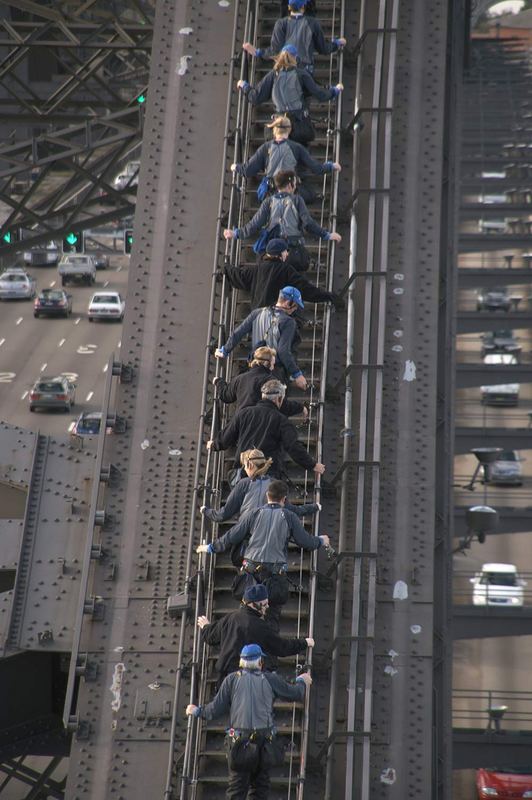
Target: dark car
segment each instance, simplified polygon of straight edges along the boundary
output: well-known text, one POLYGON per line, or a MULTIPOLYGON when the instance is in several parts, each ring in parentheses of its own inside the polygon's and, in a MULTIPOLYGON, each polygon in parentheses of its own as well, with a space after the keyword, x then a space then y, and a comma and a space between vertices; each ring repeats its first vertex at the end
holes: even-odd
MULTIPOLYGON (((81 437, 92 436, 97 436, 100 431, 102 415, 102 411, 93 411, 91 412, 83 412, 69 429, 71 435, 76 435, 81 437)), ((106 434, 115 433, 124 433, 127 428, 127 422, 125 418, 117 415, 108 416, 108 422, 106 430, 106 434)))
POLYGON ((97 252, 91 254, 93 257, 95 265, 97 270, 101 269, 105 269, 109 268, 109 255, 97 252))
POLYGON ((70 411, 75 402, 75 384, 65 377, 61 376, 50 377, 44 376, 36 381, 29 395, 29 407, 32 412, 39 408, 47 410, 50 409, 60 409, 67 412, 70 411))
POLYGON ((482 344, 482 357, 489 353, 510 353, 517 354, 521 352, 521 346, 514 335, 512 330, 502 329, 484 334, 481 338, 482 344))
POLYGON ((69 317, 72 312, 72 295, 67 293, 63 290, 59 289, 44 289, 39 294, 34 303, 34 317, 38 318, 41 316, 60 316, 69 317))
POLYGON ((512 300, 507 288, 488 288, 479 291, 477 297, 477 311, 495 311, 500 310, 508 313, 512 307, 512 300))
POLYGON ((98 411, 99 412, 83 412, 78 418, 72 426, 71 433, 80 436, 94 436, 99 435, 101 423, 102 413, 98 411))

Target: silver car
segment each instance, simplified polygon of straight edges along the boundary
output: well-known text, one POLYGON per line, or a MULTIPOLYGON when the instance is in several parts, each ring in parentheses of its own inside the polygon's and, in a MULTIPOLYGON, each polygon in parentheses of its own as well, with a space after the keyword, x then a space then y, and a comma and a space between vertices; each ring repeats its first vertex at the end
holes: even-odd
POLYGON ((0 300, 21 299, 32 299, 36 293, 36 282, 34 278, 26 273, 24 269, 15 267, 6 270, 0 277, 0 300))
POLYGON ((34 383, 29 395, 29 408, 32 412, 39 408, 47 410, 50 409, 59 409, 69 413, 75 402, 75 398, 76 384, 64 376, 60 375, 55 377, 43 376, 34 383))
POLYGON ((57 265, 60 257, 60 253, 58 245, 53 241, 46 243, 48 244, 35 246, 31 248, 23 253, 23 260, 26 265, 39 266, 57 265))
POLYGON ((513 450, 501 451, 496 461, 489 463, 484 466, 485 476, 485 482, 491 484, 520 486, 523 482, 523 472, 520 461, 522 460, 517 452, 513 450))

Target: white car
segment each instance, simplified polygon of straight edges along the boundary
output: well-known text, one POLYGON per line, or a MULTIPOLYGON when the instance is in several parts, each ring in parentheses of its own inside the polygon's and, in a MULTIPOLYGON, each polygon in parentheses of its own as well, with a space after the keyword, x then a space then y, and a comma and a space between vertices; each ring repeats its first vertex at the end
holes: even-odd
POLYGON ((484 204, 504 204, 508 202, 508 197, 504 194, 481 194, 478 198, 478 202, 484 204))
POLYGON ((96 319, 105 319, 122 321, 124 316, 125 306, 125 302, 118 292, 110 291, 105 292, 98 292, 93 295, 90 301, 88 309, 88 318, 90 323, 96 319))
POLYGON ((127 163, 123 172, 116 176, 113 181, 113 185, 115 189, 119 190, 123 189, 127 186, 132 187, 138 186, 138 175, 140 168, 140 161, 135 160, 127 163))
POLYGON ((93 256, 86 254, 64 254, 59 261, 58 269, 58 273, 61 278, 62 287, 68 283, 75 282, 80 282, 90 286, 96 282, 96 264, 93 256))
MULTIPOLYGON (((520 384, 517 383, 513 384, 508 384, 486 385, 480 387, 481 396, 481 400, 485 405, 500 406, 513 406, 518 405, 519 400, 520 384)), ((484 364, 507 364, 509 365, 518 363, 516 356, 510 353, 489 353, 484 356, 484 364)))
POLYGON ((508 233, 509 229, 507 220, 503 219, 482 219, 478 221, 478 229, 480 233, 508 233))
POLYGON ((497 563, 486 563, 482 567, 470 581, 473 585, 473 605, 478 606, 499 606, 514 607, 523 605, 523 588, 527 583, 519 578, 516 566, 511 564, 497 563))
POLYGON ((481 178, 492 179, 502 179, 506 178, 506 171, 483 171, 479 174, 481 178))
POLYGON ((12 267, 4 271, 0 276, 0 300, 23 299, 32 299, 36 293, 36 284, 35 279, 19 267, 12 267))

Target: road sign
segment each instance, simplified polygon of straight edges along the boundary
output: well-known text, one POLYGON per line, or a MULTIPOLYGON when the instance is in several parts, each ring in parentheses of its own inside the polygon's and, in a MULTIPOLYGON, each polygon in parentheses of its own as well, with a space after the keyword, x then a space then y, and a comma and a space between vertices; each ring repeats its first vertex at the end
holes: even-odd
POLYGON ((18 241, 19 237, 18 235, 18 231, 13 229, 9 229, 2 234, 2 244, 8 244, 6 245, 12 244, 18 241))
POLYGON ((84 238, 82 232, 69 231, 63 238, 62 245, 63 252, 68 253, 82 253, 84 250, 84 238))
POLYGON ((132 250, 133 242, 133 229, 125 229, 124 232, 124 251, 126 254, 130 254, 132 250))

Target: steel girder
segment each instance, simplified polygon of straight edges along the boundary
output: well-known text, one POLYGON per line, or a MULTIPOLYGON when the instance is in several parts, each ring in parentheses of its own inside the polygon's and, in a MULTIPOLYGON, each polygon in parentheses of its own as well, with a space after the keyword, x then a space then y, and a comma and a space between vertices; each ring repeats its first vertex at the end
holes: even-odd
POLYGON ((111 110, 121 109, 143 89, 147 82, 152 35, 152 20, 140 3, 134 1, 126 4, 109 3, 104 0, 90 0, 69 11, 73 4, 55 0, 49 4, 0 0, 0 70, 0 110, 4 121, 23 115, 29 124, 37 124, 54 113, 74 110, 81 118, 111 110), (49 79, 35 78, 29 67, 30 59, 39 64, 46 50, 48 58, 49 79))
POLYGON ((491 732, 485 729, 463 728, 455 728, 453 732, 453 755, 452 760, 454 769, 469 769, 482 767, 488 764, 496 764, 500 768, 504 767, 529 766, 530 760, 531 737, 528 731, 515 731, 507 730, 499 734, 491 732))
POLYGON ((0 115, 4 143, 0 148, 0 255, 60 236, 69 229, 83 230, 134 213, 135 189, 131 185, 119 191, 112 186, 113 179, 127 158, 137 157, 142 136, 143 112, 137 98, 146 88, 149 72, 154 4, 145 0, 87 0, 81 3, 70 0, 50 0, 47 4, 26 0, 0 0, 0 115), (8 245, 2 240, 6 230, 21 229, 25 241, 8 245), (5 125, 18 125, 12 132, 5 125))
POLYGON ((24 763, 27 757, 23 755, 0 763, 0 794, 6 789, 12 780, 18 785, 22 784, 29 788, 27 793, 23 796, 25 800, 38 800, 43 797, 61 800, 64 796, 64 789, 67 779, 63 777, 59 780, 52 778, 53 773, 57 770, 63 760, 61 756, 53 757, 42 770, 35 769, 24 763))
POLYGON ((139 105, 126 110, 81 124, 68 126, 52 133, 34 137, 18 144, 8 144, 0 147, 0 200, 9 210, 0 229, 0 242, 5 231, 21 228, 26 232, 23 243, 0 246, 0 255, 58 236, 73 226, 81 230, 134 212, 134 187, 126 187, 118 192, 110 183, 118 164, 137 147, 142 135, 143 110, 139 105), (15 181, 25 180, 25 189, 21 197, 14 195, 15 181), (112 208, 102 205, 102 195, 112 202, 112 208))

